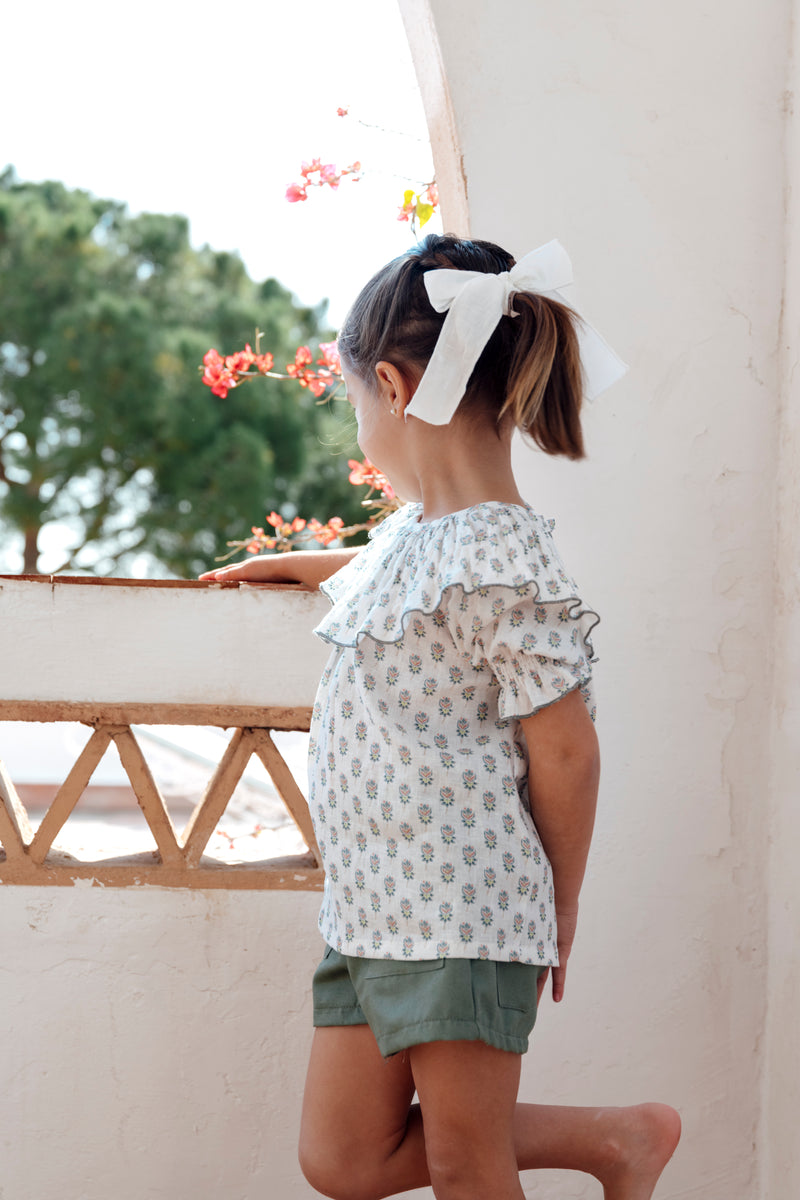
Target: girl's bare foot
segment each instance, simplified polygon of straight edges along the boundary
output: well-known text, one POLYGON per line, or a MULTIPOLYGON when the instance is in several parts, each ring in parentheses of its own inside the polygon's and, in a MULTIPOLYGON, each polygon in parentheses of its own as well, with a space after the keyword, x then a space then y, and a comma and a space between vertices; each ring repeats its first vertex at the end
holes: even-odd
POLYGON ((611 1121, 607 1146, 607 1163, 597 1176, 603 1186, 605 1200, 650 1200, 659 1177, 677 1147, 681 1131, 681 1122, 678 1113, 666 1104, 648 1103, 624 1108, 602 1110, 602 1117, 611 1121))

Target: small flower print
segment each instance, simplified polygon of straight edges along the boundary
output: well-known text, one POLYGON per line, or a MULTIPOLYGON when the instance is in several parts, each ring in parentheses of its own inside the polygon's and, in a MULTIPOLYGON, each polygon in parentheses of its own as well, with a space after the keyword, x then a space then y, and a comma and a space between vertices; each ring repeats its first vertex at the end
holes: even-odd
POLYGON ((422 669, 422 660, 420 656, 416 654, 412 654, 409 658, 408 663, 409 669, 412 674, 419 674, 422 669))
POLYGON ((362 741, 366 740, 367 730, 366 722, 360 721, 356 724, 355 733, 358 740, 362 741))
POLYGON ((351 905, 353 904, 353 895, 352 890, 349 885, 345 885, 343 889, 343 896, 346 904, 351 905))
POLYGON ((397 667, 391 664, 386 671, 386 681, 389 686, 393 686, 399 678, 400 673, 397 667))
POLYGON ((393 858, 397 856, 398 846, 396 839, 392 838, 388 838, 386 845, 386 850, 388 857, 393 858))
POLYGON ((529 920, 527 927, 527 934, 528 940, 533 941, 536 937, 536 932, 537 928, 535 920, 529 920))
POLYGON ((363 870, 357 869, 354 874, 354 877, 357 890, 364 890, 365 886, 365 876, 363 870))
POLYGON ((462 782, 465 790, 470 791, 475 789, 477 785, 477 777, 474 771, 470 770, 462 772, 462 782))
POLYGON ((395 935, 399 932, 399 925, 396 916, 393 914, 388 914, 386 918, 386 923, 387 929, 390 934, 395 935))
POLYGON ((391 897, 395 894, 396 888, 396 882, 394 876, 388 874, 384 879, 384 889, 387 895, 391 897))
POLYGON ((484 882, 487 888, 491 888, 495 886, 496 880, 496 871, 492 868, 485 868, 484 873, 484 882))
POLYGON ((411 750, 406 746, 400 746, 398 752, 401 762, 405 765, 409 765, 412 759, 411 750))
POLYGON ((440 800, 445 806, 449 806, 453 804, 455 797, 453 789, 449 787, 442 787, 440 790, 440 800))
POLYGON ((443 661, 445 654, 445 649, 443 644, 437 641, 432 644, 430 648, 430 653, 432 658, 435 662, 439 662, 443 661))
POLYGON ((496 797, 494 793, 490 791, 485 791, 482 796, 483 806, 486 812, 490 812, 494 811, 496 807, 496 797))
POLYGON ((440 832, 442 839, 446 845, 452 845, 455 841, 455 830, 453 826, 448 824, 441 826, 440 832))
POLYGON ((420 849, 421 857, 425 863, 430 863, 434 857, 434 847, 430 842, 426 842, 421 845, 420 849))
POLYGON ((425 920, 420 920, 419 924, 420 934, 424 940, 430 940, 432 937, 432 929, 429 921, 425 920))
POLYGON ((440 919, 443 923, 447 923, 452 919, 453 913, 453 905, 449 902, 442 902, 439 907, 439 915, 440 919))
POLYGON ((453 707, 453 703, 452 698, 448 696, 444 696, 439 699, 438 704, 439 712, 441 716, 448 716, 452 713, 453 707))
POLYGON ((370 855, 369 864, 370 871, 374 874, 378 873, 381 865, 379 856, 376 852, 370 855))
POLYGON ((484 831, 484 841, 487 849, 494 850, 497 845, 497 833, 493 830, 489 829, 484 831))
POLYGON ((415 729, 419 732, 423 732, 427 730, 430 718, 429 718, 428 714, 422 711, 418 711, 415 715, 414 720, 415 729))
POLYGON ((440 941, 437 945, 437 957, 442 958, 446 958, 449 954, 449 944, 445 941, 440 941))
POLYGON ((345 868, 350 866, 352 857, 350 849, 348 847, 344 847, 341 853, 342 863, 345 868))
POLYGON ((413 915, 413 908, 411 902, 406 897, 400 900, 400 911, 402 916, 408 920, 413 915))
POLYGON ((413 826, 408 822, 401 822, 399 829, 404 840, 410 842, 414 840, 415 836, 415 832, 413 826))
POLYGON ((384 821, 389 821, 392 819, 393 809, 390 801, 384 800, 381 804, 381 816, 384 821))
POLYGON ((459 667, 454 666, 450 668, 449 673, 450 679, 453 684, 458 684, 463 681, 464 673, 459 667))
POLYGON ((455 760, 453 754, 446 752, 442 752, 440 755, 440 760, 443 766, 447 769, 449 769, 453 767, 455 760))
POLYGON ((411 796, 411 790, 409 784, 401 784, 398 790, 398 794, 402 804, 406 804, 410 802, 411 796))
POLYGON ((356 843, 357 849, 361 852, 365 851, 366 847, 366 834, 362 831, 358 831, 356 834, 356 843))
POLYGON ((481 907, 480 913, 482 925, 485 927, 490 927, 493 923, 493 915, 492 910, 487 904, 481 907))
POLYGON ((524 927, 524 921, 523 914, 519 912, 515 912, 513 919, 513 927, 515 934, 521 934, 524 927))
POLYGON ((403 688, 398 695, 398 705, 402 710, 406 710, 410 707, 411 699, 411 694, 409 690, 403 688))
POLYGON ((440 873, 443 881, 447 883, 452 882, 455 877, 455 869, 454 864, 447 862, 440 867, 440 873))
POLYGON ((470 904, 474 903, 476 896, 476 890, 475 886, 469 883, 467 883, 462 886, 462 898, 466 904, 470 904))
POLYGON ((381 905, 381 901, 377 892, 371 890, 370 895, 370 900, 372 911, 376 912, 380 911, 381 905))
POLYGON ((423 902, 430 902, 433 898, 433 885, 428 881, 423 881, 420 885, 420 896, 423 902))
POLYGON ((473 828, 476 822, 475 813, 472 808, 463 808, 461 811, 461 820, 463 825, 467 828, 473 828))
POLYGON ((473 927, 469 922, 464 922, 459 925, 459 935, 462 943, 468 944, 473 940, 474 932, 473 927))
POLYGON ((465 738, 469 736, 469 723, 464 717, 458 719, 456 726, 457 735, 461 738, 465 738))
POLYGON ((402 951, 404 956, 410 958, 413 954, 414 946, 412 938, 408 936, 406 936, 403 941, 402 951))
POLYGON ((434 678, 430 677, 431 678, 426 678, 423 684, 422 689, 423 694, 427 697, 432 696, 438 689, 438 683, 434 678))
POLYGON ((468 865, 474 865, 477 860, 477 854, 474 846, 468 845, 463 848, 463 854, 464 862, 468 865))
POLYGON ((509 894, 503 889, 498 895, 498 906, 505 912, 509 906, 509 894))

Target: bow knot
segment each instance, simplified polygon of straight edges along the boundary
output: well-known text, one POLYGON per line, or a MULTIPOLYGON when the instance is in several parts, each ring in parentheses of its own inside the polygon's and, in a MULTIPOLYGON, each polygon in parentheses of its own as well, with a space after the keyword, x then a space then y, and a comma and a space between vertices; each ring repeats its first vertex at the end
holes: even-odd
MULTIPOLYGON (((425 273, 424 282, 431 303, 436 311, 447 313, 434 350, 405 414, 439 426, 449 423, 463 396, 470 376, 487 342, 503 315, 518 316, 511 306, 514 293, 525 291, 539 294, 569 305, 575 311, 564 292, 573 283, 571 263, 565 250, 556 239, 527 254, 509 271, 495 274, 446 268, 433 269, 425 273)), ((593 399, 623 375, 627 368, 598 332, 576 313, 576 325, 586 398, 593 399)))

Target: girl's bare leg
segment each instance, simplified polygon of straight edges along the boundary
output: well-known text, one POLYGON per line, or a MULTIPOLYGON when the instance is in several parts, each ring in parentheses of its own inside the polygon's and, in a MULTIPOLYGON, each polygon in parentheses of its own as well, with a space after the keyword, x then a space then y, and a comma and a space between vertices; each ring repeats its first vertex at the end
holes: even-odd
POLYGON ((666 1105, 643 1105, 626 1108, 587 1108, 522 1104, 513 1106, 513 1172, 507 1144, 508 1108, 515 1095, 521 1058, 475 1042, 431 1043, 383 1060, 368 1026, 316 1029, 304 1102, 300 1152, 301 1164, 310 1183, 324 1194, 342 1200, 375 1200, 432 1183, 441 1200, 475 1196, 495 1200, 522 1197, 516 1171, 548 1167, 589 1172, 602 1183, 605 1200, 650 1200, 658 1178, 676 1146, 680 1131, 679 1115, 666 1105), (424 1135, 420 1107, 410 1104, 416 1087, 426 1114, 424 1135), (489 1165, 492 1183, 487 1191, 482 1174, 489 1165))

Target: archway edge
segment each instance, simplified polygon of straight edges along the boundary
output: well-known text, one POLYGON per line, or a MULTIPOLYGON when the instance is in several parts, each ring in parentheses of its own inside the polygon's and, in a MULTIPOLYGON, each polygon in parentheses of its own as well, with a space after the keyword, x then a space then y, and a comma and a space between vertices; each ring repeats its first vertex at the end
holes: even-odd
POLYGON ((467 187, 459 136, 435 21, 429 0, 397 0, 404 25, 419 85, 428 127, 445 231, 469 237, 470 227, 467 187))

